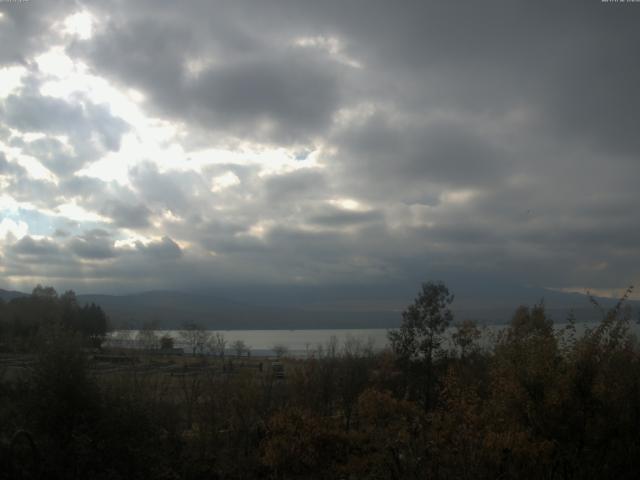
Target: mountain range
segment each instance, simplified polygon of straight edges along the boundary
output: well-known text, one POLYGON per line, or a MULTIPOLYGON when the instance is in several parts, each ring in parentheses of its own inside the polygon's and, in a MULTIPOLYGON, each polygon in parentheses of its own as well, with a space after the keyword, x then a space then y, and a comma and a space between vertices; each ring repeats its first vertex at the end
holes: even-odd
MULTIPOLYGON (((402 310, 413 301, 408 292, 390 292, 388 296, 381 295, 373 296, 367 289, 344 291, 342 296, 328 290, 309 288, 263 291, 261 295, 249 289, 246 300, 238 300, 230 296, 200 292, 156 291, 117 295, 95 294, 81 294, 77 296, 80 305, 94 302, 105 310, 114 328, 136 328, 151 322, 159 328, 176 328, 188 322, 197 323, 212 329, 290 329, 349 328, 392 328, 400 325, 402 310)), ((599 320, 601 313, 591 303, 585 294, 563 292, 531 287, 512 287, 501 295, 480 291, 462 291, 451 306, 456 320, 471 319, 484 324, 507 323, 518 305, 530 305, 544 301, 547 312, 556 321, 564 321, 572 311, 579 322, 599 320)), ((0 298, 6 301, 29 294, 0 289, 0 298)), ((597 302, 606 310, 616 304, 616 299, 596 297, 597 302)), ((640 301, 628 301, 636 316, 640 311, 640 301)))

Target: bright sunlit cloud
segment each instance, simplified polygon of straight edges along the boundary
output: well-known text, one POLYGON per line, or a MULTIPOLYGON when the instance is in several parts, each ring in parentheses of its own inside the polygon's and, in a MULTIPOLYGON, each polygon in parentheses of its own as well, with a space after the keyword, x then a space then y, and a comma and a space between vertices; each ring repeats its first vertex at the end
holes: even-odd
POLYGON ((26 67, 16 66, 6 67, 0 68, 0 99, 5 98, 9 95, 17 90, 21 86, 23 78, 27 72, 26 67))
POLYGON ((66 219, 77 222, 91 222, 104 223, 109 224, 112 220, 108 218, 86 209, 74 202, 70 202, 58 206, 50 212, 53 214, 66 219))
POLYGON ((475 197, 477 193, 472 190, 453 190, 444 192, 440 197, 442 202, 452 204, 462 205, 468 203, 475 197))
POLYGON ((356 200, 349 198, 337 198, 335 199, 331 199, 328 203, 339 208, 347 210, 352 210, 356 211, 358 210, 362 210, 363 208, 362 204, 356 200))
POLYGON ((10 218, 3 218, 0 222, 0 239, 6 240, 9 235, 16 239, 19 239, 27 235, 28 231, 28 227, 27 223, 21 220, 14 220, 10 218))
POLYGON ((316 48, 325 51, 337 61, 350 67, 359 69, 363 68, 362 64, 358 61, 350 57, 345 52, 344 44, 336 37, 328 36, 314 36, 312 37, 299 37, 294 40, 294 45, 305 48, 316 48))
POLYGON ((237 185, 240 183, 240 179, 232 172, 227 172, 222 175, 212 178, 212 191, 217 192, 225 189, 229 187, 237 185))
POLYGON ((81 11, 66 18, 63 23, 64 25, 64 33, 78 38, 82 40, 88 40, 93 35, 94 17, 87 11, 81 11))

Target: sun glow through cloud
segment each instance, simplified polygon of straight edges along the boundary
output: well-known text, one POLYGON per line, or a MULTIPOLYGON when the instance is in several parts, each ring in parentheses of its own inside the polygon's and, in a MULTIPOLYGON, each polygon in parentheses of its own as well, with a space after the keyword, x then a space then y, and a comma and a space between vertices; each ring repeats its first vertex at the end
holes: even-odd
POLYGON ((28 227, 27 223, 21 220, 17 221, 9 218, 3 218, 0 222, 0 239, 7 239, 7 236, 11 236, 18 240, 28 234, 28 227))
POLYGON ((64 33, 78 38, 82 40, 86 40, 90 39, 93 33, 94 21, 94 17, 87 11, 81 11, 66 18, 63 22, 64 27, 63 29, 64 33))
POLYGON ((16 66, 11 67, 6 67, 0 68, 0 99, 5 98, 10 94, 16 91, 21 85, 23 77, 26 75, 27 71, 26 67, 16 66))

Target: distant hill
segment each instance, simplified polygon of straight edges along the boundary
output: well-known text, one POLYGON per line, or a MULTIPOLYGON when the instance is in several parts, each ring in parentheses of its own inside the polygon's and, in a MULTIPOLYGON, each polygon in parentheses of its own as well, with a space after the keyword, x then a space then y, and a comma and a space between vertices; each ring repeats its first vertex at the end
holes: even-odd
POLYGON ((387 312, 312 311, 297 307, 266 306, 235 301, 227 298, 207 295, 169 291, 153 291, 136 294, 118 296, 112 295, 79 295, 78 300, 82 303, 94 302, 102 307, 116 326, 136 328, 146 322, 156 322, 163 327, 169 328, 178 327, 186 322, 196 322, 214 329, 293 329, 316 328, 372 328, 393 326, 396 315, 391 315, 387 312))
POLYGON ((18 298, 28 296, 29 294, 17 291, 11 291, 0 289, 0 299, 5 300, 3 301, 7 302, 15 298, 18 298))
MULTIPOLYGON (((393 328, 400 324, 402 310, 414 299, 405 292, 395 293, 389 298, 378 298, 366 291, 343 292, 343 297, 333 292, 308 288, 304 290, 294 290, 295 298, 291 297, 291 289, 284 289, 280 292, 273 291, 263 297, 248 293, 246 302, 236 300, 228 296, 189 292, 157 291, 120 295, 104 295, 100 294, 78 295, 79 304, 95 303, 101 306, 109 317, 114 328, 137 328, 148 322, 154 322, 159 328, 176 328, 187 322, 195 322, 213 329, 305 329, 328 328, 393 328)), ((480 323, 496 324, 508 322, 516 308, 521 304, 532 305, 543 299, 548 313, 556 321, 564 321, 572 310, 578 321, 592 321, 600 319, 599 312, 590 304, 585 294, 567 293, 531 287, 511 287, 499 293, 460 288, 453 305, 455 320, 472 319, 480 323)), ((24 293, 0 289, 0 297, 6 301, 28 295, 24 293)), ((615 305, 615 299, 597 298, 604 309, 615 305)), ((636 312, 640 311, 640 302, 628 302, 636 312)))

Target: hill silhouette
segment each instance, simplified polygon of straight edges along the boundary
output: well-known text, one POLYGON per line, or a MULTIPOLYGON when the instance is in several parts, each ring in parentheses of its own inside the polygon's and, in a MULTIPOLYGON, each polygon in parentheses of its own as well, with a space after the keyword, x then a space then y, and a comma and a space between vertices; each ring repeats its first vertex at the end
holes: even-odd
MULTIPOLYGON (((398 293, 389 299, 377 301, 364 298, 365 292, 350 292, 351 298, 337 298, 328 290, 296 289, 296 300, 290 300, 287 295, 271 292, 269 299, 249 296, 247 301, 240 301, 224 295, 216 295, 194 292, 164 291, 150 291, 123 295, 85 294, 76 296, 81 305, 93 303, 101 306, 109 317, 113 328, 137 328, 151 321, 160 328, 177 328, 187 322, 195 322, 212 329, 289 329, 348 328, 394 328, 400 324, 402 311, 412 297, 398 293)), ((545 289, 526 287, 514 287, 502 296, 479 291, 475 293, 463 290, 456 297, 453 306, 456 320, 470 319, 487 324, 498 324, 508 322, 518 304, 531 305, 543 300, 548 313, 556 322, 565 320, 571 311, 579 321, 597 321, 600 315, 584 294, 559 292, 545 289)), ((6 301, 29 294, 21 292, 0 289, 0 297, 6 301)), ((615 305, 615 299, 597 297, 598 302, 605 308, 615 305)), ((636 312, 640 310, 640 302, 632 301, 628 303, 636 312)))

